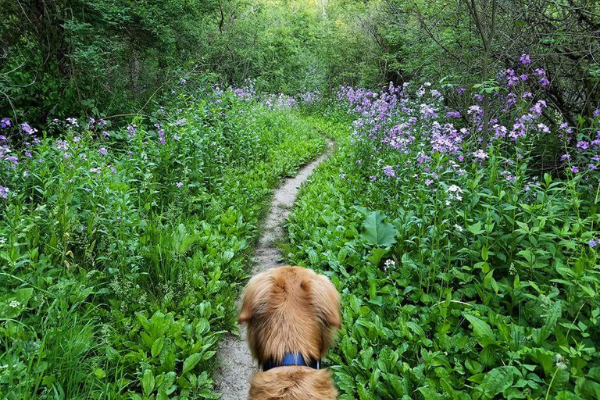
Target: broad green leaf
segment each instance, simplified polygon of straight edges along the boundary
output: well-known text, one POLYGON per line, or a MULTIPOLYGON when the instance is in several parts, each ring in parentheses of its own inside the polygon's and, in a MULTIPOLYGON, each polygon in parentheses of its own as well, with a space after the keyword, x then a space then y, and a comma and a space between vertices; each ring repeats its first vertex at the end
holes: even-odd
POLYGON ((202 358, 202 356, 200 353, 196 353, 191 355, 184 361, 182 375, 184 375, 192 370, 199 362, 202 358))
POLYGON ((155 385, 155 381, 154 376, 151 370, 150 369, 146 369, 143 374, 142 381, 142 385, 144 393, 147 396, 151 394, 154 389, 155 385))
POLYGON ((480 339, 479 343, 484 347, 490 344, 495 342, 495 336, 489 324, 482 320, 470 314, 464 313, 464 317, 471 323, 476 336, 480 339))
POLYGON ((487 373, 481 385, 485 392, 490 396, 496 396, 513 385, 514 375, 520 373, 514 366, 503 366, 494 369, 487 373))
POLYGON ((373 246, 386 247, 393 245, 396 241, 397 230, 392 224, 384 222, 385 214, 379 211, 373 211, 367 215, 363 223, 364 232, 361 234, 361 238, 368 244, 373 246))

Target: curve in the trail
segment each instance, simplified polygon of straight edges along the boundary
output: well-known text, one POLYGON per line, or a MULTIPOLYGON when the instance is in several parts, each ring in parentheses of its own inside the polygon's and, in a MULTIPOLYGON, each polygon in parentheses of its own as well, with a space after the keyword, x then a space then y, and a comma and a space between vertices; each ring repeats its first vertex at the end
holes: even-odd
MULTIPOLYGON (((303 167, 296 176, 285 180, 284 184, 275 191, 271 202, 270 209, 264 222, 261 236, 255 250, 255 258, 256 262, 252 270, 252 275, 271 268, 283 265, 277 246, 277 241, 284 236, 283 224, 287 218, 299 192, 300 187, 309 177, 315 168, 323 162, 329 155, 333 147, 333 143, 328 141, 326 150, 320 157, 303 167)), ((221 400, 247 400, 251 376, 257 370, 257 366, 252 357, 245 341, 245 330, 242 326, 239 337, 229 334, 224 337, 219 346, 218 358, 219 366, 215 376, 216 390, 221 396, 221 400)))

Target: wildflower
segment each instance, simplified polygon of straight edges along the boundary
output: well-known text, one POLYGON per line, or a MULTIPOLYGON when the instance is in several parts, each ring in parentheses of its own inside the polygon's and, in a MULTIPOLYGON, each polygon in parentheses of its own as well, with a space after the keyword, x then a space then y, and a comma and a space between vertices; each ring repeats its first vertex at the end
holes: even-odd
POLYGON ((565 360, 563 356, 559 354, 556 354, 556 367, 561 370, 563 370, 567 368, 567 365, 565 360))
POLYGON ((451 111, 446 113, 446 118, 460 118, 461 116, 460 112, 456 111, 451 111))
POLYGON ((473 157, 478 160, 483 161, 489 157, 483 150, 480 149, 473 153, 473 157))
POLYGON ((102 147, 98 149, 98 154, 102 156, 106 156, 108 154, 108 150, 106 148, 102 147))
POLYGON ((463 87, 461 87, 457 89, 457 94, 460 95, 461 95, 465 93, 467 89, 463 87))
POLYGON ((183 85, 187 84, 187 80, 183 78, 181 78, 179 82, 182 86, 183 85))
POLYGON ((11 120, 10 119, 5 117, 0 120, 0 127, 3 128, 8 128, 12 126, 11 120))
POLYGON ((362 160, 360 159, 359 158, 356 162, 357 165, 361 165, 362 164, 362 160))
POLYGON ((92 173, 95 173, 100 174, 101 172, 101 168, 93 167, 95 168, 91 168, 89 171, 92 173))
POLYGON ((127 128, 129 138, 136 134, 137 128, 138 127, 134 124, 129 124, 127 128))
POLYGON ((388 165, 383 168, 384 174, 389 178, 395 177, 396 175, 393 167, 388 165))
POLYGON ((550 133, 550 129, 547 125, 543 123, 539 123, 537 126, 538 130, 543 133, 550 133))
POLYGON ((570 160, 571 158, 570 154, 563 154, 560 159, 561 161, 570 160))
POLYGON ((600 108, 598 109, 596 109, 593 113, 593 117, 595 118, 600 116, 600 108))
POLYGON ((377 177, 373 175, 372 174, 369 178, 370 180, 374 182, 377 181, 377 177))
POLYGON ((77 127, 79 126, 78 122, 76 118, 67 118, 66 120, 72 128, 73 127, 77 127))
POLYGON ((589 142, 585 141, 579 141, 576 145, 576 147, 582 150, 587 150, 589 147, 589 142))
POLYGON ((25 134, 26 133, 28 135, 32 135, 36 133, 37 131, 37 129, 32 128, 29 124, 25 123, 23 123, 22 125, 21 123, 21 128, 25 134))
POLYGON ((463 228, 460 225, 456 224, 455 223, 454 228, 459 232, 463 232, 463 228))
POLYGON ((0 197, 7 199, 8 197, 9 192, 10 192, 8 188, 0 185, 0 197))
POLYGON ((459 186, 455 185, 451 185, 451 186, 447 188, 446 192, 449 193, 461 193, 463 192, 461 188, 459 186))
POLYGON ((347 174, 341 173, 339 175, 340 180, 341 179, 345 179, 346 175, 347 174))
POLYGON ((524 99, 529 98, 533 98, 533 94, 530 92, 525 92, 524 94, 523 92, 522 98, 524 99))
POLYGON ((576 166, 571 166, 571 171, 574 173, 579 173, 579 168, 576 166))
POLYGON ((389 259, 385 261, 384 266, 384 270, 387 271, 392 268, 395 267, 396 264, 395 263, 392 259, 389 259))
POLYGON ((520 57, 520 62, 524 65, 529 65, 531 63, 531 59, 529 55, 525 53, 520 57))
POLYGON ((434 183, 434 181, 430 179, 428 179, 425 181, 425 185, 428 186, 429 186, 434 183))
POLYGON ((173 124, 178 125, 182 125, 186 123, 186 119, 185 118, 181 118, 183 119, 180 119, 174 122, 176 123, 173 124))
POLYGON ((81 140, 82 139, 78 136, 76 136, 73 138, 73 142, 75 143, 79 143, 81 140))
POLYGON ((600 240, 598 239, 591 239, 588 243, 588 244, 590 248, 595 248, 599 243, 600 245, 600 240))
POLYGON ((176 185, 177 189, 178 188, 184 187, 182 186, 184 185, 183 182, 177 182, 176 185))
POLYGON ((17 308, 21 306, 21 303, 18 301, 14 300, 10 302, 9 305, 12 308, 17 308))

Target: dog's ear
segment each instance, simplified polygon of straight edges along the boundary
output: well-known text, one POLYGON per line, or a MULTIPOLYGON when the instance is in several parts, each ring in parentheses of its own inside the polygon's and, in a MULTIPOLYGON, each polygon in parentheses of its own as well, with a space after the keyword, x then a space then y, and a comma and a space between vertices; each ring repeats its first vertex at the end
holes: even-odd
POLYGON ((238 319, 238 323, 247 323, 253 318, 258 308, 267 300, 271 285, 269 277, 270 271, 265 271, 254 276, 248 283, 244 291, 240 313, 238 319))
POLYGON ((312 302, 318 317, 325 325, 330 327, 341 328, 341 316, 340 297, 335 287, 329 279, 323 275, 319 275, 310 281, 310 289, 312 297, 312 302))

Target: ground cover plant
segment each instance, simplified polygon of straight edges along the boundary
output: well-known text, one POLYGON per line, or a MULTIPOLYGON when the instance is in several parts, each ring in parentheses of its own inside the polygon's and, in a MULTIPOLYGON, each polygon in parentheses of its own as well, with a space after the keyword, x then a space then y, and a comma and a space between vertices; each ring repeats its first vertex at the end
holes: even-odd
POLYGON ((343 327, 337 349, 328 359, 343 399, 492 399, 591 399, 600 397, 600 353, 598 348, 600 308, 599 218, 600 110, 574 127, 564 122, 547 125, 555 116, 540 93, 548 83, 545 71, 532 65, 530 56, 523 54, 516 67, 499 73, 495 86, 476 87, 475 92, 451 85, 393 85, 381 92, 345 87, 331 106, 328 120, 316 119, 314 123, 337 139, 338 152, 316 172, 311 184, 302 191, 288 223, 289 240, 283 247, 290 263, 313 267, 329 274, 343 295, 343 327), (491 95, 489 124, 485 125, 481 89, 491 95), (484 144, 484 130, 488 130, 489 140, 484 144))
POLYGON ((289 175, 324 149, 324 138, 294 113, 291 100, 282 95, 261 100, 250 89, 186 88, 182 81, 181 90, 171 96, 171 109, 159 109, 150 118, 136 118, 124 128, 113 129, 107 120, 54 120, 44 132, 6 118, 1 120, 0 143, 0 398, 12 399, 156 399, 214 398, 212 378, 217 341, 226 330, 235 330, 235 299, 245 279, 258 224, 272 190, 283 176, 289 175))

